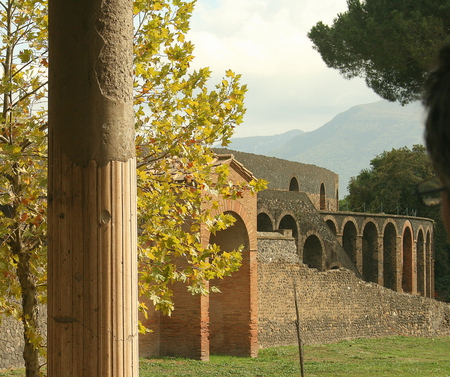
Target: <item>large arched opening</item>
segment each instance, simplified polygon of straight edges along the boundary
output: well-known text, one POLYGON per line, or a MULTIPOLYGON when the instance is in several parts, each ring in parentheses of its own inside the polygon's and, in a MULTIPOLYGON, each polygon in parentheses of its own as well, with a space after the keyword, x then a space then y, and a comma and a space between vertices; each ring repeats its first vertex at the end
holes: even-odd
POLYGON ((310 235, 306 240, 303 249, 303 262, 311 268, 315 268, 319 270, 323 269, 322 264, 323 256, 323 252, 321 243, 319 239, 316 235, 310 235))
POLYGON ((383 274, 384 286, 389 289, 396 290, 396 280, 397 272, 396 265, 397 249, 396 242, 397 236, 395 227, 392 223, 388 223, 384 229, 383 238, 383 274))
POLYGON ((320 210, 326 210, 326 202, 325 187, 323 183, 322 183, 320 187, 320 210))
POLYGON ((273 230, 273 226, 271 218, 267 214, 262 212, 257 215, 257 231, 266 232, 274 231, 273 230))
POLYGON ((353 222, 349 221, 345 224, 343 232, 343 240, 342 245, 344 249, 347 253, 353 263, 356 265, 356 249, 357 231, 355 226, 353 222))
POLYGON ((210 295, 209 308, 209 333, 210 351, 212 354, 245 355, 248 351, 248 345, 239 340, 248 337, 248 325, 250 318, 250 289, 248 276, 249 272, 248 260, 249 248, 249 236, 245 223, 237 213, 229 211, 224 213, 232 214, 236 218, 236 222, 230 227, 226 229, 210 235, 209 243, 219 245, 221 250, 229 252, 238 248, 243 244, 243 264, 240 269, 231 276, 226 277, 222 279, 214 279, 210 281, 210 286, 215 286, 219 288, 222 293, 213 293, 210 295))
POLYGON ((413 277, 413 256, 412 237, 412 233, 410 227, 405 227, 403 234, 403 240, 402 244, 403 248, 403 264, 402 285, 403 291, 408 293, 412 293, 413 277))
POLYGON ((425 245, 425 241, 424 234, 421 228, 418 233, 417 240, 416 248, 417 252, 417 294, 424 296, 426 295, 425 288, 426 274, 425 245))
POLYGON ((289 215, 285 215, 281 220, 278 229, 291 229, 292 231, 292 235, 296 240, 297 242, 298 238, 298 230, 297 223, 293 217, 294 216, 289 215))
POLYGON ((378 262, 378 233, 375 224, 372 222, 368 222, 364 227, 362 243, 362 274, 365 281, 373 282, 377 282, 378 262))

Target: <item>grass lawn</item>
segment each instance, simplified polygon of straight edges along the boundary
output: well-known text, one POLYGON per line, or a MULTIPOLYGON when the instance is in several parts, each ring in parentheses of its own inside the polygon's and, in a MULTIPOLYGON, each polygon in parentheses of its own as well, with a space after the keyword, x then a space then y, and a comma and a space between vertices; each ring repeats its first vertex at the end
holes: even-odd
MULTIPOLYGON (((305 347, 305 376, 356 377, 364 376, 379 377, 387 376, 400 377, 404 376, 425 377, 450 377, 450 337, 438 338, 391 337, 378 339, 360 339, 324 345, 314 345, 305 347)), ((298 360, 298 352, 296 347, 279 347, 260 350, 259 357, 255 359, 220 356, 212 356, 209 363, 190 360, 173 358, 141 359, 141 368, 140 377, 223 377, 227 376, 258 377, 275 377, 300 376, 298 360)), ((25 376, 23 369, 5 372, 0 372, 0 377, 25 376)))

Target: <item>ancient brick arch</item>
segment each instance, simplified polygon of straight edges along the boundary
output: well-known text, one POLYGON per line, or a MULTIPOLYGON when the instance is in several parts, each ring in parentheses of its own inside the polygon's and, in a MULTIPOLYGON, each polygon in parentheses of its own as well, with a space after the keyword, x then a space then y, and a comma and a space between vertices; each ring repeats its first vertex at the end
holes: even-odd
POLYGON ((416 237, 415 236, 416 242, 416 260, 417 282, 417 293, 420 295, 425 295, 426 279, 426 255, 425 234, 422 226, 419 226, 416 237))
POLYGON ((428 219, 395 215, 340 212, 339 212, 321 211, 322 217, 326 224, 335 224, 337 231, 337 237, 342 241, 342 246, 365 280, 375 282, 393 290, 400 291, 432 297, 434 284, 433 277, 432 238, 433 228, 433 221, 428 219), (371 222, 370 228, 366 227, 371 222))
POLYGON ((353 263, 357 264, 357 240, 358 232, 357 225, 355 219, 349 217, 343 220, 341 227, 342 231, 342 246, 349 256, 353 263))
POLYGON ((330 230, 335 236, 337 236, 338 230, 337 224, 335 219, 334 217, 329 215, 325 215, 323 219, 324 219, 330 230))
POLYGON ((362 228, 362 273, 364 280, 372 282, 378 282, 378 264, 379 246, 378 239, 379 231, 376 226, 374 222, 370 219, 371 220, 366 220, 362 228))
POLYGON ((319 235, 312 232, 307 232, 305 237, 306 239, 303 245, 302 253, 303 259, 303 263, 307 265, 311 268, 315 268, 323 272, 325 263, 324 258, 324 246, 323 241, 319 235))
POLYGON ((292 236, 297 239, 298 239, 299 229, 298 221, 297 217, 293 212, 289 211, 285 212, 283 212, 278 218, 278 224, 277 229, 288 229, 292 230, 292 236))
POLYGON ((413 232, 411 223, 409 221, 405 221, 402 233, 402 259, 403 263, 402 274, 402 287, 403 291, 409 293, 413 293, 414 289, 414 266, 413 243, 413 232))
POLYGON ((330 230, 336 237, 337 233, 336 224, 330 219, 325 221, 327 222, 326 223, 330 229, 330 230))
MULTIPOLYGON (((151 328, 153 332, 140 337, 140 355, 144 357, 159 355, 186 357, 208 361, 211 352, 223 354, 255 357, 258 351, 257 301, 257 262, 256 258, 257 238, 257 215, 256 196, 246 189, 239 200, 219 200, 217 209, 212 212, 216 214, 225 213, 234 215, 236 221, 232 227, 212 235, 204 224, 200 230, 201 244, 216 243, 226 252, 243 245, 241 268, 230 276, 223 279, 214 280, 209 283, 220 288, 222 294, 192 295, 181 282, 172 285, 175 309, 170 317, 154 312, 149 318, 144 320, 144 325, 151 328)), ((232 168, 229 174, 234 182, 249 181, 251 176, 235 162, 228 160, 232 168)), ((181 257, 180 264, 184 263, 181 257)))
POLYGON ((274 221, 271 217, 267 212, 259 212, 257 216, 257 231, 265 232, 269 232, 274 230, 274 221))
MULTIPOLYGON (((218 287, 222 293, 209 295, 209 352, 215 354, 222 354, 238 356, 256 356, 258 347, 257 338, 257 267, 256 256, 257 240, 256 236, 257 232, 254 216, 256 204, 255 198, 249 196, 247 201, 220 200, 216 213, 225 213, 232 214, 237 220, 233 226, 225 230, 217 232, 216 235, 209 234, 208 243, 215 243, 220 246, 222 250, 229 251, 244 244, 242 264, 241 268, 231 276, 220 279, 211 280, 210 285, 218 287), (234 304, 239 301, 238 307, 234 304)), ((205 232, 203 237, 209 233, 205 232)))
POLYGON ((231 251, 237 249, 240 245, 244 245, 243 256, 243 266, 231 276, 220 279, 211 280, 209 285, 218 287, 222 293, 218 294, 212 293, 209 298, 209 352, 213 354, 221 354, 247 356, 252 356, 252 343, 256 341, 256 334, 252 334, 250 323, 256 324, 256 319, 252 317, 252 310, 255 310, 251 301, 247 299, 248 295, 252 290, 250 286, 252 282, 251 275, 250 251, 249 247, 250 243, 248 230, 244 221, 240 215, 231 211, 224 212, 232 215, 237 219, 232 227, 210 235, 209 243, 219 245, 223 251, 231 251), (233 305, 239 301, 239 305, 233 305))
POLYGON ((384 223, 383 229, 383 276, 382 285, 388 288, 395 290, 397 289, 397 283, 396 285, 397 277, 397 238, 398 232, 396 224, 392 221, 389 220, 384 223))
MULTIPOLYGON (((229 200, 223 199, 219 201, 218 208, 211 213, 215 214, 226 213, 226 212, 233 213, 237 214, 242 220, 246 227, 248 231, 249 239, 249 246, 250 250, 256 250, 257 246, 257 237, 256 239, 257 230, 254 217, 256 212, 253 207, 257 204, 252 202, 254 201, 254 196, 249 196, 247 200, 243 199, 242 201, 234 200, 229 200), (250 206, 246 206, 246 204, 250 204, 250 206)), ((202 232, 202 241, 209 241, 209 233, 205 227, 203 227, 202 232)), ((247 193, 246 195, 252 195, 247 193)))

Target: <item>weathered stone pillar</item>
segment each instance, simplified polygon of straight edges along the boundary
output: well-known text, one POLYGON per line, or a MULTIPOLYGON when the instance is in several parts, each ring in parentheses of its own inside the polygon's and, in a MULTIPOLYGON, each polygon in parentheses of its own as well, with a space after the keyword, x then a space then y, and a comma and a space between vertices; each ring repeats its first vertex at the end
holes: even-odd
POLYGON ((402 282, 403 274, 403 235, 401 234, 397 236, 396 241, 396 251, 397 249, 396 257, 395 272, 396 270, 395 281, 395 290, 398 292, 403 292, 402 282))
POLYGON ((375 262, 376 264, 376 283, 382 286, 384 286, 384 270, 383 266, 384 262, 384 239, 383 234, 379 234, 378 237, 378 241, 377 246, 378 244, 377 257, 375 262))
POLYGON ((48 377, 138 376, 137 323, 137 308, 136 195, 132 84, 133 80, 132 45, 133 41, 132 0, 49 0, 49 50, 50 54, 49 87, 49 164, 48 223, 49 229, 48 270, 48 377))
POLYGON ((363 236, 358 234, 355 241, 356 245, 355 249, 356 253, 356 266, 361 275, 363 274, 363 236))

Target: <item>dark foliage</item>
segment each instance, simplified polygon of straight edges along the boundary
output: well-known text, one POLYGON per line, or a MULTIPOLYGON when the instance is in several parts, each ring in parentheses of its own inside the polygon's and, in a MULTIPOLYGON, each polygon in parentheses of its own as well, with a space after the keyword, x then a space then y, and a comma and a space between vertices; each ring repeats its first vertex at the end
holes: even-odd
POLYGON ((426 76, 434 60, 437 49, 449 39, 450 21, 450 0, 348 0, 348 10, 337 17, 331 27, 319 21, 311 30, 308 35, 328 67, 338 69, 345 78, 352 78, 357 76, 365 78, 367 85, 383 98, 392 101, 398 101, 405 104, 421 97, 426 76))

